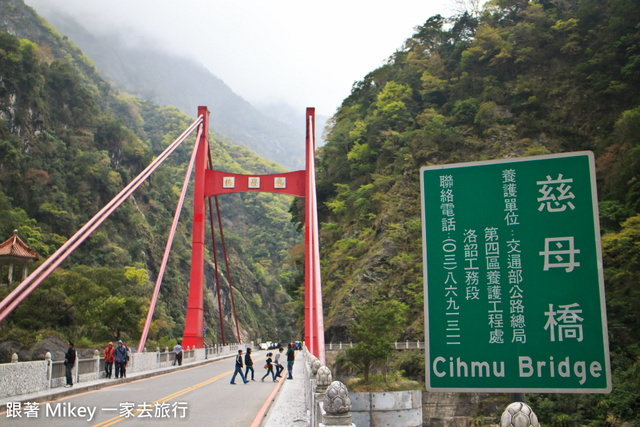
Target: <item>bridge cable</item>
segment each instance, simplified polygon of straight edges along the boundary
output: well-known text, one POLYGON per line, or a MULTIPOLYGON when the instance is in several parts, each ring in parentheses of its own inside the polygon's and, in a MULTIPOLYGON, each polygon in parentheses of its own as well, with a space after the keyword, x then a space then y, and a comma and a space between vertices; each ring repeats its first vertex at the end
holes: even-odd
POLYGON ((197 150, 199 145, 199 141, 202 135, 204 124, 199 129, 190 161, 187 170, 182 189, 167 242, 161 265, 156 282, 151 302, 143 331, 137 351, 139 353, 143 351, 154 312, 160 288, 168 260, 173 241, 186 194, 190 178, 195 162, 197 150))
MULTIPOLYGON (((311 225, 312 229, 313 263, 314 287, 313 285, 314 295, 310 298, 315 299, 315 309, 317 314, 316 323, 317 335, 316 337, 318 356, 323 365, 325 364, 324 329, 321 281, 320 256, 319 249, 319 230, 318 223, 317 202, 315 166, 315 162, 311 162, 310 181, 314 184, 309 187, 311 187, 312 223, 311 225)), ((311 117, 309 117, 311 132, 315 132, 311 117)), ((315 135, 313 135, 313 140, 315 143, 315 135)), ((313 150, 315 153, 315 145, 313 150)))
POLYGON ((209 197, 208 199, 210 223, 212 238, 213 251, 215 268, 216 280, 216 284, 218 300, 221 334, 222 344, 225 345, 224 326, 222 307, 221 300, 220 286, 219 271, 217 257, 217 251, 215 237, 215 232, 213 218, 213 212, 211 198, 209 197))
POLYGON ((218 198, 216 194, 215 199, 218 219, 221 238, 227 273, 227 280, 228 280, 232 305, 236 326, 238 342, 242 342, 239 330, 239 326, 237 317, 235 304, 234 300, 230 274, 229 271, 229 266, 224 237, 219 207, 218 198))
POLYGON ((314 251, 310 247, 313 243, 313 222, 312 189, 314 185, 311 174, 315 160, 315 150, 314 135, 312 125, 313 121, 311 116, 307 115, 306 136, 307 143, 306 164, 306 184, 305 207, 305 276, 308 275, 305 279, 305 315, 308 306, 308 319, 305 321, 308 323, 310 352, 315 355, 316 351, 314 347, 315 326, 314 309, 314 291, 315 287, 313 255, 314 251))
MULTIPOLYGON (((218 299, 219 311, 221 334, 222 342, 225 346, 224 323, 222 307, 219 275, 219 271, 217 257, 217 251, 216 246, 214 225, 213 218, 213 212, 211 198, 209 196, 208 201, 210 217, 210 225, 212 232, 212 237, 214 258, 216 277, 217 293, 218 299)), ((208 153, 208 159, 209 169, 212 170, 213 166, 211 151, 209 148, 208 153)))
POLYGON ((150 164, 120 192, 50 257, 34 271, 4 299, 0 303, 0 310, 5 309, 0 314, 0 322, 4 320, 23 300, 45 280, 52 271, 56 268, 118 207, 126 200, 173 151, 184 141, 203 120, 201 115, 191 125, 150 164))

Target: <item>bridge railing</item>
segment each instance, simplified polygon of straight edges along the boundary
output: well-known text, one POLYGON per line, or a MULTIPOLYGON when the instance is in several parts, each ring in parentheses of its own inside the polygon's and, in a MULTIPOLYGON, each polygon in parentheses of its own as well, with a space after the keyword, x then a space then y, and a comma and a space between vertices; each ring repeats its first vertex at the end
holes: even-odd
MULTIPOLYGON (((11 363, 0 364, 0 399, 27 394, 53 388, 61 387, 66 384, 66 373, 64 361, 51 361, 51 354, 47 353, 45 360, 36 361, 18 362, 17 353, 13 357, 11 363)), ((173 367, 175 359, 175 353, 166 347, 163 352, 158 349, 152 352, 132 353, 126 367, 126 373, 136 373, 173 367)), ((77 358, 72 374, 74 384, 96 380, 105 379, 104 364, 104 359, 96 349, 92 358, 77 358)), ((185 348, 183 355, 183 364, 195 363, 210 359, 236 354, 241 345, 253 347, 253 342, 245 344, 214 345, 199 349, 185 348)))
MULTIPOLYGON (((393 344, 396 350, 413 349, 425 349, 425 341, 395 341, 393 344)), ((325 343, 325 350, 339 350, 351 348, 355 345, 353 342, 348 342, 344 343, 340 342, 338 343, 325 343)))
POLYGON ((339 381, 333 381, 331 371, 327 366, 323 366, 319 359, 312 355, 305 345, 302 352, 303 354, 305 406, 309 415, 309 427, 329 426, 342 427, 356 427, 352 422, 351 405, 348 388, 339 381))
POLYGON ((49 380, 50 388, 59 387, 65 384, 65 370, 64 361, 50 361, 49 369, 50 373, 48 380, 49 380))

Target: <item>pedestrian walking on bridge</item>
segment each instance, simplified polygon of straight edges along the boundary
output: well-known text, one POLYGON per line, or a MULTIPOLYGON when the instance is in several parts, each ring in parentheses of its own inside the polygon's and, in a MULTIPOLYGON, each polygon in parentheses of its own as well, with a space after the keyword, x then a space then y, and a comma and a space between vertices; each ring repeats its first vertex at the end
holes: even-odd
POLYGON ((289 343, 286 355, 287 355, 287 363, 288 375, 287 379, 293 379, 292 375, 293 371, 293 367, 295 359, 295 352, 294 347, 292 343, 289 343))
POLYGON ((112 374, 113 365, 115 360, 115 349, 112 342, 109 342, 107 346, 104 351, 104 361, 105 373, 105 377, 109 379, 111 378, 112 374))
POLYGON ((274 360, 276 367, 276 378, 281 378, 281 374, 284 369, 283 365, 280 361, 281 356, 283 352, 283 348, 279 346, 278 353, 276 353, 275 360, 274 360))
POLYGON ((127 360, 127 351, 125 347, 124 348, 123 343, 120 339, 114 353, 115 363, 115 378, 125 378, 125 368, 127 360))
POLYGON ((122 377, 126 378, 126 370, 127 370, 131 355, 131 351, 129 347, 123 341, 123 346, 125 350, 126 354, 125 362, 122 369, 121 374, 122 377))
POLYGON ((230 384, 235 385, 235 379, 237 374, 240 374, 241 377, 245 385, 246 384, 248 383, 243 372, 243 355, 242 357, 243 352, 240 348, 238 351, 238 355, 236 357, 235 371, 231 379, 231 380, 230 384))
POLYGON ((254 376, 254 372, 253 363, 252 359, 251 354, 252 351, 250 347, 247 347, 247 352, 245 356, 245 362, 246 368, 245 375, 247 382, 249 379, 248 374, 250 370, 251 372, 251 380, 255 382, 254 376))
POLYGON ((180 366, 182 365, 183 353, 183 348, 181 344, 181 341, 178 341, 174 348, 175 356, 174 365, 175 367, 176 363, 180 366))
POLYGON ((73 387, 72 370, 75 365, 76 357, 76 351, 74 347, 74 343, 70 341, 68 343, 68 349, 65 355, 65 363, 64 361, 66 379, 66 383, 65 387, 73 387))
POLYGON ((267 377, 271 372, 273 382, 277 382, 274 371, 273 372, 272 353, 270 352, 265 355, 267 356, 265 368, 267 370, 266 374, 262 377, 261 381, 264 382, 265 377, 267 377))

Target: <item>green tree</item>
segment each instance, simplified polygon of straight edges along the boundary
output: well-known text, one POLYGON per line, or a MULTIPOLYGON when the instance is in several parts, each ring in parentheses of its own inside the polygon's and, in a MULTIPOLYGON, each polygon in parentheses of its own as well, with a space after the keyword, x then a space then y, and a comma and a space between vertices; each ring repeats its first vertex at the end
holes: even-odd
POLYGON ((364 381, 368 381, 371 368, 377 364, 384 364, 393 355, 395 342, 402 332, 406 317, 407 306, 397 301, 387 300, 365 305, 360 308, 354 308, 356 319, 349 327, 349 331, 352 338, 356 343, 353 348, 348 349, 347 353, 349 360, 363 373, 364 381))

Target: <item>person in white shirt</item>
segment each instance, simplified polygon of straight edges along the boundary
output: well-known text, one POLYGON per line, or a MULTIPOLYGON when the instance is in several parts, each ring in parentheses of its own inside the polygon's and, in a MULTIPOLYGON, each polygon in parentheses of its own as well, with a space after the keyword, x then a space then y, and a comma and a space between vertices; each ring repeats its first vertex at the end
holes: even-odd
POLYGON ((180 367, 182 363, 183 353, 183 348, 181 345, 181 341, 178 341, 174 348, 175 356, 174 365, 177 363, 180 367))
POLYGON ((276 366, 276 378, 281 378, 281 373, 284 369, 284 367, 280 362, 280 358, 283 353, 284 350, 281 346, 275 356, 274 362, 276 366))

